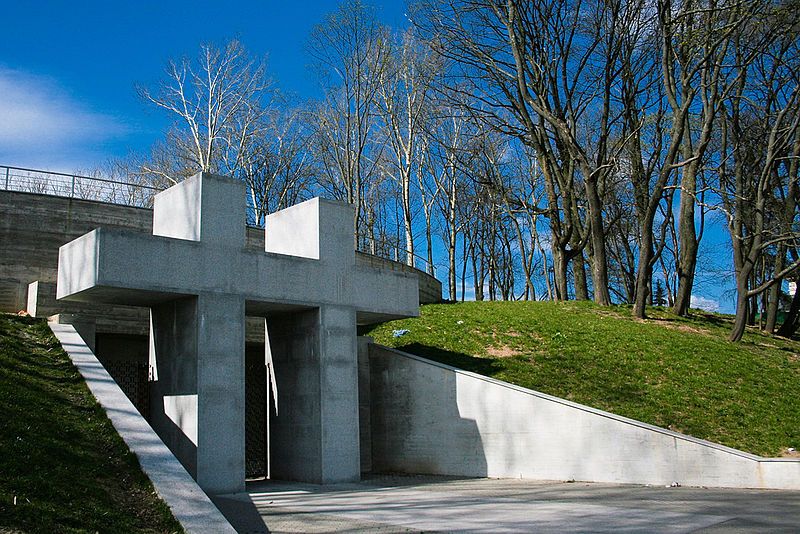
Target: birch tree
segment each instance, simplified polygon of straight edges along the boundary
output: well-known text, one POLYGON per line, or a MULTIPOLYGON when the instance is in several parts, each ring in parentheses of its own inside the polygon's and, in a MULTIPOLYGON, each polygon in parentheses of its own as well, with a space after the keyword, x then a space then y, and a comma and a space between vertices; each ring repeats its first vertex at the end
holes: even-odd
POLYGON ((413 268, 415 257, 413 208, 412 203, 412 188, 420 183, 417 176, 421 171, 423 149, 424 122, 427 115, 437 67, 427 46, 417 38, 413 30, 407 30, 394 48, 387 67, 379 72, 378 104, 387 140, 387 147, 391 154, 389 172, 397 183, 400 190, 405 243, 405 262, 413 268))
POLYGON ((390 56, 390 35, 388 29, 378 22, 373 9, 358 1, 351 4, 343 4, 322 23, 314 28, 309 39, 308 50, 314 60, 324 94, 313 119, 316 129, 315 145, 318 159, 322 165, 324 184, 334 197, 352 204, 355 210, 354 225, 357 245, 366 232, 364 219, 365 205, 364 191, 370 180, 376 179, 383 145, 376 134, 378 126, 378 93, 390 56))
POLYGON ((174 119, 173 125, 152 159, 143 165, 143 171, 172 185, 199 171, 233 175, 242 167, 244 154, 261 134, 262 119, 269 107, 275 92, 273 84, 266 71, 266 60, 252 59, 239 41, 233 40, 220 48, 212 44, 203 44, 196 59, 170 60, 166 66, 164 79, 154 88, 139 87, 138 92, 143 99, 168 112, 174 119))

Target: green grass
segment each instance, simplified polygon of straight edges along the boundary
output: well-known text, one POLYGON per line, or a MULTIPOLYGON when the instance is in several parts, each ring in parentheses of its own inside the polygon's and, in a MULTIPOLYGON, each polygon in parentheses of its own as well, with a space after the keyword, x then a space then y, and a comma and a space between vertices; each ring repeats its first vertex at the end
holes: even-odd
POLYGON ((157 497, 150 482, 141 471, 135 456, 130 452, 43 321, 0 313, 0 465, 0 532, 178 532, 182 530, 164 502, 157 497))
POLYGON ((739 345, 726 340, 731 324, 728 316, 696 312, 689 318, 677 318, 658 308, 650 313, 654 318, 639 322, 630 317, 630 307, 601 308, 590 303, 508 302, 473 302, 421 306, 421 317, 382 324, 365 333, 381 343, 440 362, 680 432, 761 455, 776 456, 791 447, 800 450, 800 343, 748 331, 739 345), (394 338, 392 332, 403 328, 411 332, 394 338))

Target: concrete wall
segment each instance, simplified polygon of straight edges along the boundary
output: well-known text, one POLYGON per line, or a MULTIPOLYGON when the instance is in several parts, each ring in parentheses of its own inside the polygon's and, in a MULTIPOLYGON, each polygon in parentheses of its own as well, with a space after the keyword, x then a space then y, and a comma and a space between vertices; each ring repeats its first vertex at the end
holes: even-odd
POLYGON ((415 268, 409 266, 405 264, 362 252, 356 252, 356 264, 382 269, 417 274, 419 281, 419 304, 438 303, 442 301, 442 285, 440 281, 433 276, 415 268))
POLYGON ((144 209, 94 202, 27 193, 0 191, 0 293, 0 311, 15 312, 26 308, 28 284, 34 281, 56 282, 58 247, 98 227, 125 228, 150 232, 153 212, 144 209))
POLYGON ((675 482, 688 486, 800 489, 800 461, 788 459, 766 459, 540 393, 460 370, 377 345, 370 345, 368 393, 370 398, 371 460, 373 471, 385 471, 485 477, 504 477, 666 485, 675 482))
MULTIPOLYGON (((13 312, 26 309, 28 285, 35 281, 55 283, 56 279, 59 247, 99 227, 137 230, 146 233, 152 233, 153 210, 77 199, 71 199, 31 193, 0 191, 0 294, 0 311, 13 312)), ((441 283, 429 275, 399 263, 361 253, 357 253, 356 265, 368 265, 389 270, 417 273, 419 277, 420 303, 437 302, 441 300, 441 283)), ((54 302, 54 291, 51 300, 49 295, 37 316, 47 316, 57 313, 87 313, 86 309, 72 309, 73 304, 61 304, 59 308, 51 307, 54 302)), ((247 249, 264 250, 264 231, 257 228, 247 228, 247 249)), ((123 316, 132 313, 123 307, 119 310, 115 308, 110 314, 123 316)), ((147 331, 148 325, 141 319, 136 332, 147 331)), ((107 316, 110 308, 103 305, 102 310, 107 316)), ((126 324, 126 332, 130 325, 126 324)))

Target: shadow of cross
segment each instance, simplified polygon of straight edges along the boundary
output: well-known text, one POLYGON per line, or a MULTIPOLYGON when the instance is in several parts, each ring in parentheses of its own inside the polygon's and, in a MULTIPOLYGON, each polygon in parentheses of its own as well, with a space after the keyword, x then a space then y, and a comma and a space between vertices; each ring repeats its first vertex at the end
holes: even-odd
POLYGON ((356 265, 353 234, 353 209, 349 205, 316 198, 267 216, 264 252, 245 250, 245 184, 203 172, 155 196, 152 235, 99 228, 61 247, 59 254, 57 299, 146 306, 151 309, 150 355, 153 378, 151 386, 151 425, 205 491, 212 494, 233 493, 245 490, 245 424, 244 315, 267 316, 276 364, 282 409, 273 472, 300 481, 327 483, 359 479, 359 459, 356 324, 418 315, 418 282, 415 275, 356 265))

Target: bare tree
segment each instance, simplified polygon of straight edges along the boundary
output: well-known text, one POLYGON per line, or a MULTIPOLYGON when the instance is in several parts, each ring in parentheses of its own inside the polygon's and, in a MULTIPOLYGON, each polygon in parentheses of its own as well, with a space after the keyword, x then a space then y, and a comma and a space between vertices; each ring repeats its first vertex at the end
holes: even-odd
POLYGON ((382 77, 390 59, 389 30, 379 23, 372 8, 358 2, 343 4, 322 23, 313 29, 307 48, 315 61, 324 93, 324 98, 317 108, 315 116, 317 157, 322 166, 327 187, 335 197, 352 204, 355 209, 354 223, 357 243, 366 232, 363 217, 365 206, 364 192, 369 180, 376 179, 383 142, 377 136, 378 96, 382 77))
POLYGON ((726 112, 721 135, 720 192, 732 240, 737 293, 736 317, 730 337, 730 341, 740 341, 750 316, 755 312, 755 297, 763 293, 800 267, 800 260, 785 262, 787 248, 800 246, 800 236, 794 224, 796 208, 797 166, 790 163, 798 158, 798 130, 800 126, 800 42, 796 33, 797 15, 779 7, 759 16, 742 31, 737 32, 732 45, 734 49, 733 90, 725 105, 726 112), (781 256, 769 275, 766 268, 770 251, 778 251, 781 256))
POLYGON ((553 248, 558 298, 566 298, 566 265, 590 240, 592 247, 592 273, 595 302, 610 304, 603 217, 602 188, 620 148, 612 143, 613 131, 618 127, 620 118, 611 105, 613 85, 618 73, 618 42, 606 34, 619 31, 618 12, 604 3, 574 2, 570 0, 525 2, 510 0, 506 2, 463 2, 452 0, 435 4, 429 3, 421 10, 418 22, 427 34, 440 40, 439 53, 460 65, 464 78, 471 81, 470 95, 475 103, 472 110, 500 131, 518 137, 535 149, 548 186, 550 208, 559 211, 549 216, 557 246, 553 248), (575 189, 579 185, 584 189, 587 236, 574 237, 573 232, 580 230, 572 219, 584 211, 573 209, 575 189), (559 257, 569 243, 573 244, 566 257, 559 257))
MULTIPOLYGON (((471 156, 470 141, 475 129, 461 106, 448 106, 443 103, 438 109, 437 117, 429 122, 428 126, 431 142, 426 153, 426 166, 436 186, 437 191, 436 202, 440 216, 444 241, 447 250, 448 280, 449 299, 456 301, 457 283, 457 248, 459 235, 468 223, 472 213, 459 209, 466 185, 466 169, 469 165, 468 161, 471 156)), ((463 260, 466 265, 467 259, 465 254, 463 260)))
POLYGON ((304 200, 308 193, 313 191, 313 178, 317 170, 310 146, 311 128, 307 125, 310 121, 308 111, 301 108, 290 108, 285 105, 283 109, 271 111, 262 118, 261 136, 242 148, 238 169, 233 176, 242 180, 248 185, 248 200, 250 208, 251 223, 257 226, 263 226, 267 214, 287 207, 304 200))
POLYGON ((761 0, 746 0, 718 3, 712 0, 692 0, 677 2, 670 0, 659 0, 657 10, 662 45, 661 56, 665 93, 672 114, 671 143, 680 142, 680 157, 673 161, 665 161, 664 168, 680 173, 680 203, 676 223, 678 227, 678 249, 676 253, 677 286, 673 311, 680 316, 688 313, 694 282, 699 244, 696 222, 698 187, 720 107, 731 85, 726 82, 724 66, 733 34, 751 18, 761 0))
POLYGON ((392 155, 389 173, 396 181, 400 190, 405 242, 405 262, 413 267, 415 256, 412 199, 412 187, 419 182, 415 179, 421 168, 425 116, 429 113, 432 88, 437 72, 437 65, 428 47, 418 39, 412 29, 402 35, 399 43, 394 47, 387 67, 379 72, 379 108, 388 141, 388 148, 392 155))
POLYGON ((232 40, 221 49, 210 43, 202 45, 197 60, 170 61, 166 68, 165 77, 155 90, 144 87, 138 88, 139 94, 146 100, 172 114, 175 122, 164 143, 157 147, 153 158, 143 166, 143 171, 173 184, 198 171, 217 172, 230 175, 235 173, 243 163, 242 158, 248 148, 261 133, 261 120, 274 93, 273 85, 266 72, 266 61, 251 59, 239 41, 232 40))

